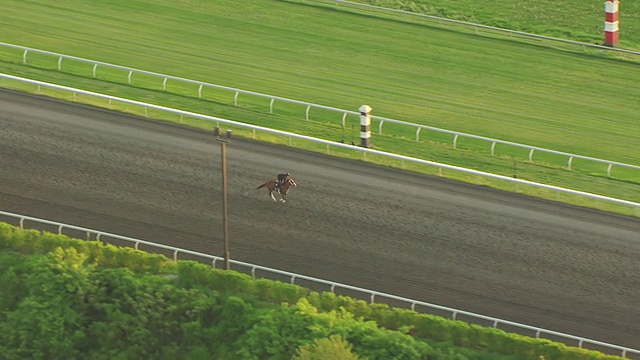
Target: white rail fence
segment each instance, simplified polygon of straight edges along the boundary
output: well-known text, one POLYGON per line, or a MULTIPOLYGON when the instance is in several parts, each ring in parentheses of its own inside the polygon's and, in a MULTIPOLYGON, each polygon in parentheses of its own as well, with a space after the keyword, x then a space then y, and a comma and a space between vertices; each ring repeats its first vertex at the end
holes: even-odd
POLYGON ((149 109, 165 112, 185 117, 199 119, 229 126, 251 130, 254 139, 257 132, 262 132, 289 138, 290 145, 293 139, 315 143, 324 144, 328 155, 332 147, 352 150, 362 153, 363 159, 367 160, 367 154, 381 156, 437 168, 440 174, 444 169, 476 176, 508 182, 516 185, 522 185, 555 191, 559 193, 569 194, 619 205, 633 209, 636 215, 640 217, 640 203, 555 186, 499 175, 484 172, 410 157, 351 145, 268 128, 201 114, 166 107, 97 93, 48 83, 0 73, 0 79, 4 81, 5 79, 35 85, 40 93, 42 88, 46 88, 70 92, 75 100, 78 95, 84 95, 105 100, 111 106, 114 102, 126 104, 143 108, 146 116, 149 109))
MULTIPOLYGON (((311 119, 313 109, 327 111, 336 113, 336 119, 340 119, 343 129, 346 125, 348 115, 358 120, 359 112, 331 107, 317 104, 223 86, 142 70, 71 56, 0 42, 0 47, 15 49, 22 53, 22 62, 27 65, 30 53, 49 56, 57 58, 56 65, 57 70, 63 72, 63 64, 70 63, 68 67, 72 68, 71 62, 78 62, 90 64, 92 68, 92 77, 97 79, 99 68, 114 69, 126 72, 127 84, 133 86, 137 75, 143 75, 162 78, 162 91, 170 92, 170 84, 175 83, 184 83, 194 85, 195 91, 192 96, 202 99, 208 88, 226 91, 232 93, 234 106, 238 106, 239 95, 257 97, 265 100, 265 106, 269 106, 269 112, 273 114, 276 101, 303 106, 306 121, 311 119)), ((535 154, 542 153, 558 155, 566 158, 566 165, 568 169, 574 168, 574 160, 578 159, 603 164, 602 170, 610 177, 615 166, 640 171, 640 166, 614 161, 564 152, 523 144, 454 131, 379 116, 371 115, 372 120, 377 123, 378 134, 383 134, 383 125, 386 123, 409 127, 415 129, 415 142, 425 139, 424 132, 428 131, 451 135, 453 148, 457 148, 460 139, 469 139, 480 140, 488 143, 488 150, 492 156, 497 154, 496 149, 497 144, 528 150, 528 161, 534 161, 535 154)), ((75 73, 69 69, 68 73, 75 73)), ((357 4, 364 6, 370 5, 357 4)))
MULTIPOLYGON (((429 303, 331 281, 298 274, 234 260, 229 260, 235 269, 249 271, 253 279, 257 279, 257 271, 263 271, 267 273, 287 277, 292 285, 298 279, 326 286, 333 294, 338 289, 349 290, 367 296, 371 305, 377 301, 383 303, 387 300, 394 300, 409 306, 415 312, 418 307, 422 307, 450 314, 452 320, 459 319, 460 315, 489 323, 495 328, 499 328, 500 325, 512 327, 528 333, 535 338, 543 338, 543 335, 552 336, 560 339, 568 345, 583 348, 587 345, 591 345, 617 352, 623 357, 630 355, 640 355, 640 350, 630 348, 532 326, 439 305, 429 303)), ((63 229, 73 230, 86 234, 86 239, 109 243, 109 238, 119 240, 131 244, 137 250, 143 245, 148 246, 156 250, 163 250, 171 252, 174 261, 179 261, 180 254, 189 255, 215 267, 217 262, 224 263, 224 258, 216 256, 133 238, 62 223, 17 214, 8 212, 0 211, 0 216, 18 220, 19 229, 26 229, 25 222, 28 221, 57 228, 57 234, 64 234, 63 229)))

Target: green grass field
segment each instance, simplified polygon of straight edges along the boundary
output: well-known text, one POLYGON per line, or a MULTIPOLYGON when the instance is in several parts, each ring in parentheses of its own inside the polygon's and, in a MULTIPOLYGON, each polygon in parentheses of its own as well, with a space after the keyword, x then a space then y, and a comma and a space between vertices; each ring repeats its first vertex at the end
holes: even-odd
MULTIPOLYGON (((534 0, 530 1, 506 0, 483 1, 473 0, 442 0, 437 2, 424 0, 407 1, 403 0, 357 0, 356 2, 409 11, 508 29, 554 37, 602 45, 604 38, 604 1, 584 0, 534 0)), ((620 47, 631 49, 640 49, 640 3, 631 1, 620 2, 620 47)))
MULTIPOLYGON (((106 4, 89 1, 22 1, 4 0, 0 20, 4 25, 0 41, 218 84, 335 107, 355 110, 364 103, 373 107, 375 115, 610 160, 640 165, 640 89, 637 85, 640 61, 577 47, 503 36, 495 33, 477 35, 456 27, 443 27, 375 13, 365 13, 320 2, 249 0, 183 1, 114 1, 106 4)), ((224 94, 205 93, 206 101, 160 92, 161 81, 151 78, 134 81, 134 87, 121 85, 126 82, 126 72, 101 73, 98 80, 90 79, 91 67, 77 65, 70 75, 54 72, 58 59, 30 57, 29 66, 21 65, 22 53, 0 50, 0 71, 8 73, 314 136, 337 140, 345 135, 338 122, 321 116, 305 123, 303 110, 283 106, 271 116, 264 101, 248 100, 234 108, 224 94)), ((453 151, 450 139, 432 133, 416 144, 414 131, 399 129, 388 132, 385 124, 385 136, 373 135, 377 149, 510 176, 515 172, 521 178, 640 202, 640 171, 614 170, 612 178, 606 178, 605 165, 575 163, 575 171, 565 170, 566 160, 549 156, 530 164, 525 150, 506 149, 498 156, 490 156, 482 146, 469 141, 453 151)), ((437 14, 494 25, 497 18, 517 29, 560 36, 547 31, 551 17, 545 12, 550 1, 527 2, 523 7, 484 3, 475 7, 452 1, 443 1, 437 14), (533 2, 537 11, 530 11, 533 2)), ((571 19, 564 31, 579 41, 593 20, 580 16, 595 6, 578 6, 581 1, 562 1, 567 6, 574 5, 566 15, 571 19)), ((557 195, 519 189, 518 191, 555 199, 557 195)), ((177 86, 168 90, 186 94, 196 90, 177 86)), ((600 1, 595 17, 602 25, 603 5, 600 1)), ((514 185, 491 185, 512 190, 514 185)), ((640 6, 621 4, 622 10, 640 6)))

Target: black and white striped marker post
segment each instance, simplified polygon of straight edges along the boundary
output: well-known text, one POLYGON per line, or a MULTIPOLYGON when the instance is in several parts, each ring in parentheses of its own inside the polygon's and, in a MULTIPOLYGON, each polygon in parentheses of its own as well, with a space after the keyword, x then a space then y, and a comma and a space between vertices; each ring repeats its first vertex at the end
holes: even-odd
POLYGON ((371 106, 366 105, 362 105, 359 109, 360 113, 360 118, 361 130, 360 132, 361 142, 360 146, 363 147, 370 148, 371 144, 371 116, 370 114, 372 110, 371 106))

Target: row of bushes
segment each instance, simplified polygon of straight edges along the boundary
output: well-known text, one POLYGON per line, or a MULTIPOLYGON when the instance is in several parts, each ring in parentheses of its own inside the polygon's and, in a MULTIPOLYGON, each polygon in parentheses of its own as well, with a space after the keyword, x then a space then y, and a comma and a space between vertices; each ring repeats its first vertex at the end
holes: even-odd
POLYGON ((272 359, 313 358, 314 352, 331 351, 333 358, 404 359, 475 359, 492 358, 515 359, 621 359, 617 357, 573 347, 543 339, 536 339, 404 309, 394 309, 382 304, 372 304, 331 293, 316 293, 295 285, 263 279, 255 280, 245 274, 213 269, 209 266, 189 261, 174 262, 164 256, 46 233, 22 230, 0 222, 0 258, 0 358, 127 358, 140 357, 163 358, 215 358, 272 359))
MULTIPOLYGON (((304 347, 313 345, 312 340, 329 338, 337 335, 355 344, 354 351, 370 359, 426 359, 433 355, 439 359, 438 352, 424 343, 397 332, 380 329, 371 322, 356 321, 346 313, 334 312, 320 314, 303 300, 294 306, 261 303, 246 297, 227 295, 217 291, 180 288, 163 276, 137 274, 126 268, 99 268, 86 264, 87 257, 73 249, 58 248, 46 255, 24 255, 12 252, 0 252, 0 285, 3 290, 0 294, 0 359, 136 359, 140 358, 163 359, 289 359, 302 356, 304 347)), ((343 354, 356 356, 344 341, 343 354)))
MULTIPOLYGON (((546 339, 539 339, 508 332, 498 329, 452 320, 429 314, 422 314, 408 309, 392 308, 385 304, 372 304, 349 297, 336 295, 330 292, 310 292, 303 298, 320 311, 325 312, 341 310, 367 321, 375 321, 379 326, 389 329, 404 331, 417 338, 448 343, 455 346, 473 349, 482 349, 492 353, 515 356, 525 359, 600 359, 621 359, 621 357, 609 355, 594 351, 574 347, 546 339)), ((187 286, 214 287, 221 285, 228 287, 227 281, 217 277, 226 275, 215 275, 204 265, 193 263, 185 263, 178 266, 181 278, 188 282, 187 286)), ((299 294, 295 293, 296 285, 281 284, 273 286, 277 289, 268 299, 294 302, 299 294), (283 296, 277 299, 273 296, 280 292, 283 296)), ((241 274, 232 281, 234 291, 241 292, 243 288, 252 289, 253 280, 241 274)), ((254 295, 260 296, 259 292, 254 295)))
POLYGON ((24 232, 0 225, 0 340, 0 359, 110 359, 114 358, 191 359, 307 359, 315 358, 354 359, 361 357, 371 359, 453 359, 456 353, 432 348, 425 342, 399 332, 380 328, 373 322, 362 321, 343 311, 320 312, 303 297, 307 291, 298 287, 266 280, 252 281, 245 275, 213 269, 190 262, 160 264, 156 256, 150 264, 137 266, 141 271, 136 272, 120 265, 145 260, 146 254, 128 249, 119 249, 94 242, 82 242, 48 234, 41 237, 34 231, 24 232), (275 300, 281 289, 297 302, 293 305, 275 300), (258 293, 268 301, 259 300, 253 293, 258 293), (110 248, 101 254, 100 247, 110 248))

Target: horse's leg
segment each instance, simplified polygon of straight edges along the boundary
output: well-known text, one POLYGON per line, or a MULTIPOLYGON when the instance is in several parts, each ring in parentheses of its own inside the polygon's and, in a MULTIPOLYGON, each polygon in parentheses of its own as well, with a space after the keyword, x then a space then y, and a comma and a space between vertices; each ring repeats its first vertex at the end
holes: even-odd
POLYGON ((274 196, 272 191, 269 192, 270 196, 274 202, 277 202, 276 198, 274 197, 276 196, 274 196))

